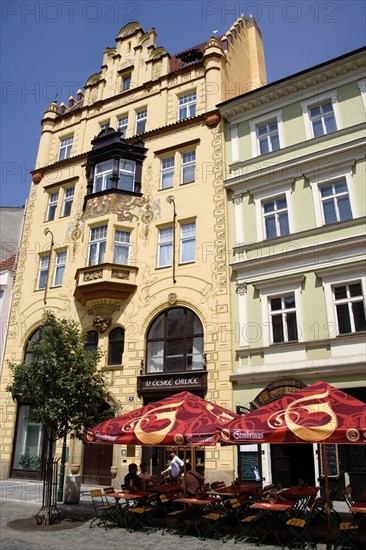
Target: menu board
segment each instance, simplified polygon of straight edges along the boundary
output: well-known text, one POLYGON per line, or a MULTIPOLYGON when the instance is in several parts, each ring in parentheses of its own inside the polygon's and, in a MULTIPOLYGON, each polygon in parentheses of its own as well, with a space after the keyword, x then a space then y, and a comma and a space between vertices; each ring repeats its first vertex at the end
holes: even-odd
MULTIPOLYGON (((325 444, 326 449, 327 467, 328 477, 339 477, 340 473, 339 463, 338 448, 338 444, 325 444)), ((325 477, 324 450, 320 444, 320 459, 321 473, 321 477, 325 477)))
POLYGON ((249 481, 260 481, 259 456, 257 452, 246 452, 240 453, 241 459, 241 476, 242 480, 249 481))

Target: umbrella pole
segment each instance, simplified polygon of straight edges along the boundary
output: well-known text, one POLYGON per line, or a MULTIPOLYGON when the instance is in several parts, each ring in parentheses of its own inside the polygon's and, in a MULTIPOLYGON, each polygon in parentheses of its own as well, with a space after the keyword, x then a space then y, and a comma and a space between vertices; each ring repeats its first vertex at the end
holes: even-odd
POLYGON ((184 465, 183 482, 183 492, 185 498, 186 496, 186 460, 187 455, 186 446, 184 446, 184 465))
POLYGON ((324 471, 325 487, 325 492, 326 506, 328 525, 328 529, 330 529, 331 524, 330 517, 331 507, 329 499, 329 483, 328 472, 327 453, 326 444, 322 444, 323 458, 324 471))

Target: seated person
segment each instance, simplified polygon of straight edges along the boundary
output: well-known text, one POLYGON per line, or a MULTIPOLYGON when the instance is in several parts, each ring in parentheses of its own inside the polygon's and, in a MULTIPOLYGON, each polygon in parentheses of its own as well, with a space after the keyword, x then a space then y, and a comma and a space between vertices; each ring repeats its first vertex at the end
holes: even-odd
POLYGON ((126 490, 127 490, 133 493, 134 492, 138 492, 142 490, 144 485, 142 479, 137 474, 137 466, 135 463, 131 463, 128 467, 128 472, 124 478, 124 483, 126 490))
POLYGON ((197 471, 192 470, 191 464, 187 462, 186 469, 186 474, 184 480, 186 491, 187 497, 196 497, 202 495, 202 489, 204 482, 204 477, 201 472, 203 472, 201 468, 197 471))
POLYGON ((143 463, 140 464, 140 469, 137 473, 138 476, 142 479, 144 487, 148 487, 154 485, 155 481, 156 481, 154 477, 150 475, 147 471, 147 464, 143 462, 143 463))

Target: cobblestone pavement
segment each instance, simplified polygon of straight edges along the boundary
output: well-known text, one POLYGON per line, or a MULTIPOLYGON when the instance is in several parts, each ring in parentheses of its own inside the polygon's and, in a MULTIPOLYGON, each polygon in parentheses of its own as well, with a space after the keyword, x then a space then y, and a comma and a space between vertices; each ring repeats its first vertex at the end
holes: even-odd
MULTIPOLYGON (((23 482, 7 480, 0 482, 0 499, 1 507, 0 528, 0 550, 49 550, 53 549, 62 550, 78 550, 82 549, 93 550, 107 549, 146 550, 178 550, 207 550, 257 550, 255 544, 245 543, 235 544, 232 539, 224 544, 217 540, 208 540, 204 541, 192 536, 186 536, 181 538, 177 535, 167 533, 162 536, 161 531, 148 534, 141 532, 129 533, 126 529, 120 528, 106 529, 98 527, 89 528, 89 521, 71 529, 55 531, 20 531, 9 527, 8 522, 17 519, 28 518, 36 514, 40 510, 42 499, 42 484, 35 482, 23 482)), ((61 504, 60 509, 69 511, 72 516, 77 517, 91 511, 91 503, 88 494, 88 488, 82 486, 80 503, 66 506, 61 504)), ((261 550, 280 550, 277 546, 261 545, 261 550)), ((326 545, 318 544, 318 550, 326 550, 326 545)))

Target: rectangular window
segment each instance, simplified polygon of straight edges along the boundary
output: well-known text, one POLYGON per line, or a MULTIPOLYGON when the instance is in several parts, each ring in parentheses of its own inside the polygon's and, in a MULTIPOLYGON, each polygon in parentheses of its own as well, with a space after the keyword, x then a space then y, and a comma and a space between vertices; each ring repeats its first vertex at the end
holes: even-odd
POLYGON ((71 152, 73 141, 73 137, 71 136, 60 140, 60 144, 58 160, 63 160, 69 158, 71 154, 71 152))
POLYGON ((173 187, 174 177, 174 156, 167 158, 161 160, 161 189, 165 189, 173 187))
POLYGON ((135 134, 140 134, 145 132, 146 123, 147 119, 147 109, 145 109, 140 111, 136 112, 136 127, 135 134))
POLYGON ((107 122, 104 122, 100 124, 100 128, 99 130, 100 132, 105 130, 109 128, 110 124, 110 121, 105 121, 107 122))
POLYGON ((118 189, 126 191, 134 191, 135 177, 135 163, 131 161, 120 159, 119 164, 119 176, 118 189))
POLYGON ((64 199, 63 210, 62 215, 65 217, 70 216, 71 212, 72 205, 74 197, 74 187, 71 187, 64 190, 64 199))
POLYGON ((112 182, 111 180, 113 168, 113 161, 112 160, 103 162, 96 165, 95 168, 94 182, 93 191, 94 193, 98 192, 103 191, 112 187, 112 182))
POLYGON ((88 260, 88 266, 96 265, 100 264, 104 262, 104 258, 106 247, 107 225, 91 228, 89 247, 88 260))
POLYGON ((49 194, 49 198, 47 216, 47 221, 51 221, 54 220, 57 206, 59 193, 57 192, 49 194))
POLYGON ((178 120, 181 120, 196 116, 196 92, 192 92, 188 94, 180 97, 179 98, 179 107, 178 120))
POLYGON ((352 333, 366 330, 365 309, 365 302, 360 281, 355 283, 345 284, 333 287, 333 292, 338 324, 338 329, 340 334, 352 333))
POLYGON ((286 197, 285 196, 272 200, 262 202, 262 207, 265 230, 265 238, 270 239, 289 234, 289 228, 288 213, 286 197))
POLYGON ((348 190, 347 184, 346 179, 324 185, 319 187, 324 223, 327 224, 352 219, 352 214, 348 190))
POLYGON ((318 137, 335 131, 337 130, 335 118, 332 104, 331 99, 323 103, 309 107, 309 115, 313 132, 314 137, 318 137))
POLYGON ((190 151, 192 152, 187 152, 182 154, 182 184, 190 183, 195 181, 195 167, 196 155, 195 151, 190 151))
POLYGON ((128 115, 127 115, 120 117, 118 120, 118 125, 117 130, 123 132, 123 133, 125 137, 128 125, 128 115))
POLYGON ((196 232, 196 226, 195 221, 191 223, 183 224, 181 226, 181 256, 180 260, 182 263, 187 262, 191 262, 195 261, 195 254, 196 232))
POLYGON ((55 272, 54 277, 54 286, 61 286, 63 281, 63 277, 66 264, 66 260, 67 252, 65 251, 61 251, 56 254, 55 272))
POLYGON ((131 74, 127 74, 122 77, 122 89, 123 91, 128 90, 130 89, 131 83, 131 74))
POLYGON ((158 267, 163 267, 172 265, 173 240, 173 227, 169 227, 167 228, 159 229, 158 254, 158 267))
POLYGON ((271 329, 272 337, 272 343, 277 343, 294 341, 298 340, 295 297, 294 292, 286 295, 278 297, 270 298, 269 302, 270 306, 271 329))
POLYGON ((42 255, 40 259, 39 269, 38 280, 37 288, 40 289, 44 289, 46 285, 49 267, 50 256, 48 255, 42 255))
POLYGON ((256 125, 256 131, 260 154, 265 154, 270 152, 275 151, 280 149, 280 145, 278 127, 277 120, 274 120, 263 123, 256 125))
POLYGON ((125 231, 121 230, 115 230, 114 249, 114 258, 113 262, 116 264, 121 264, 128 265, 130 256, 130 242, 131 236, 130 232, 125 231))

